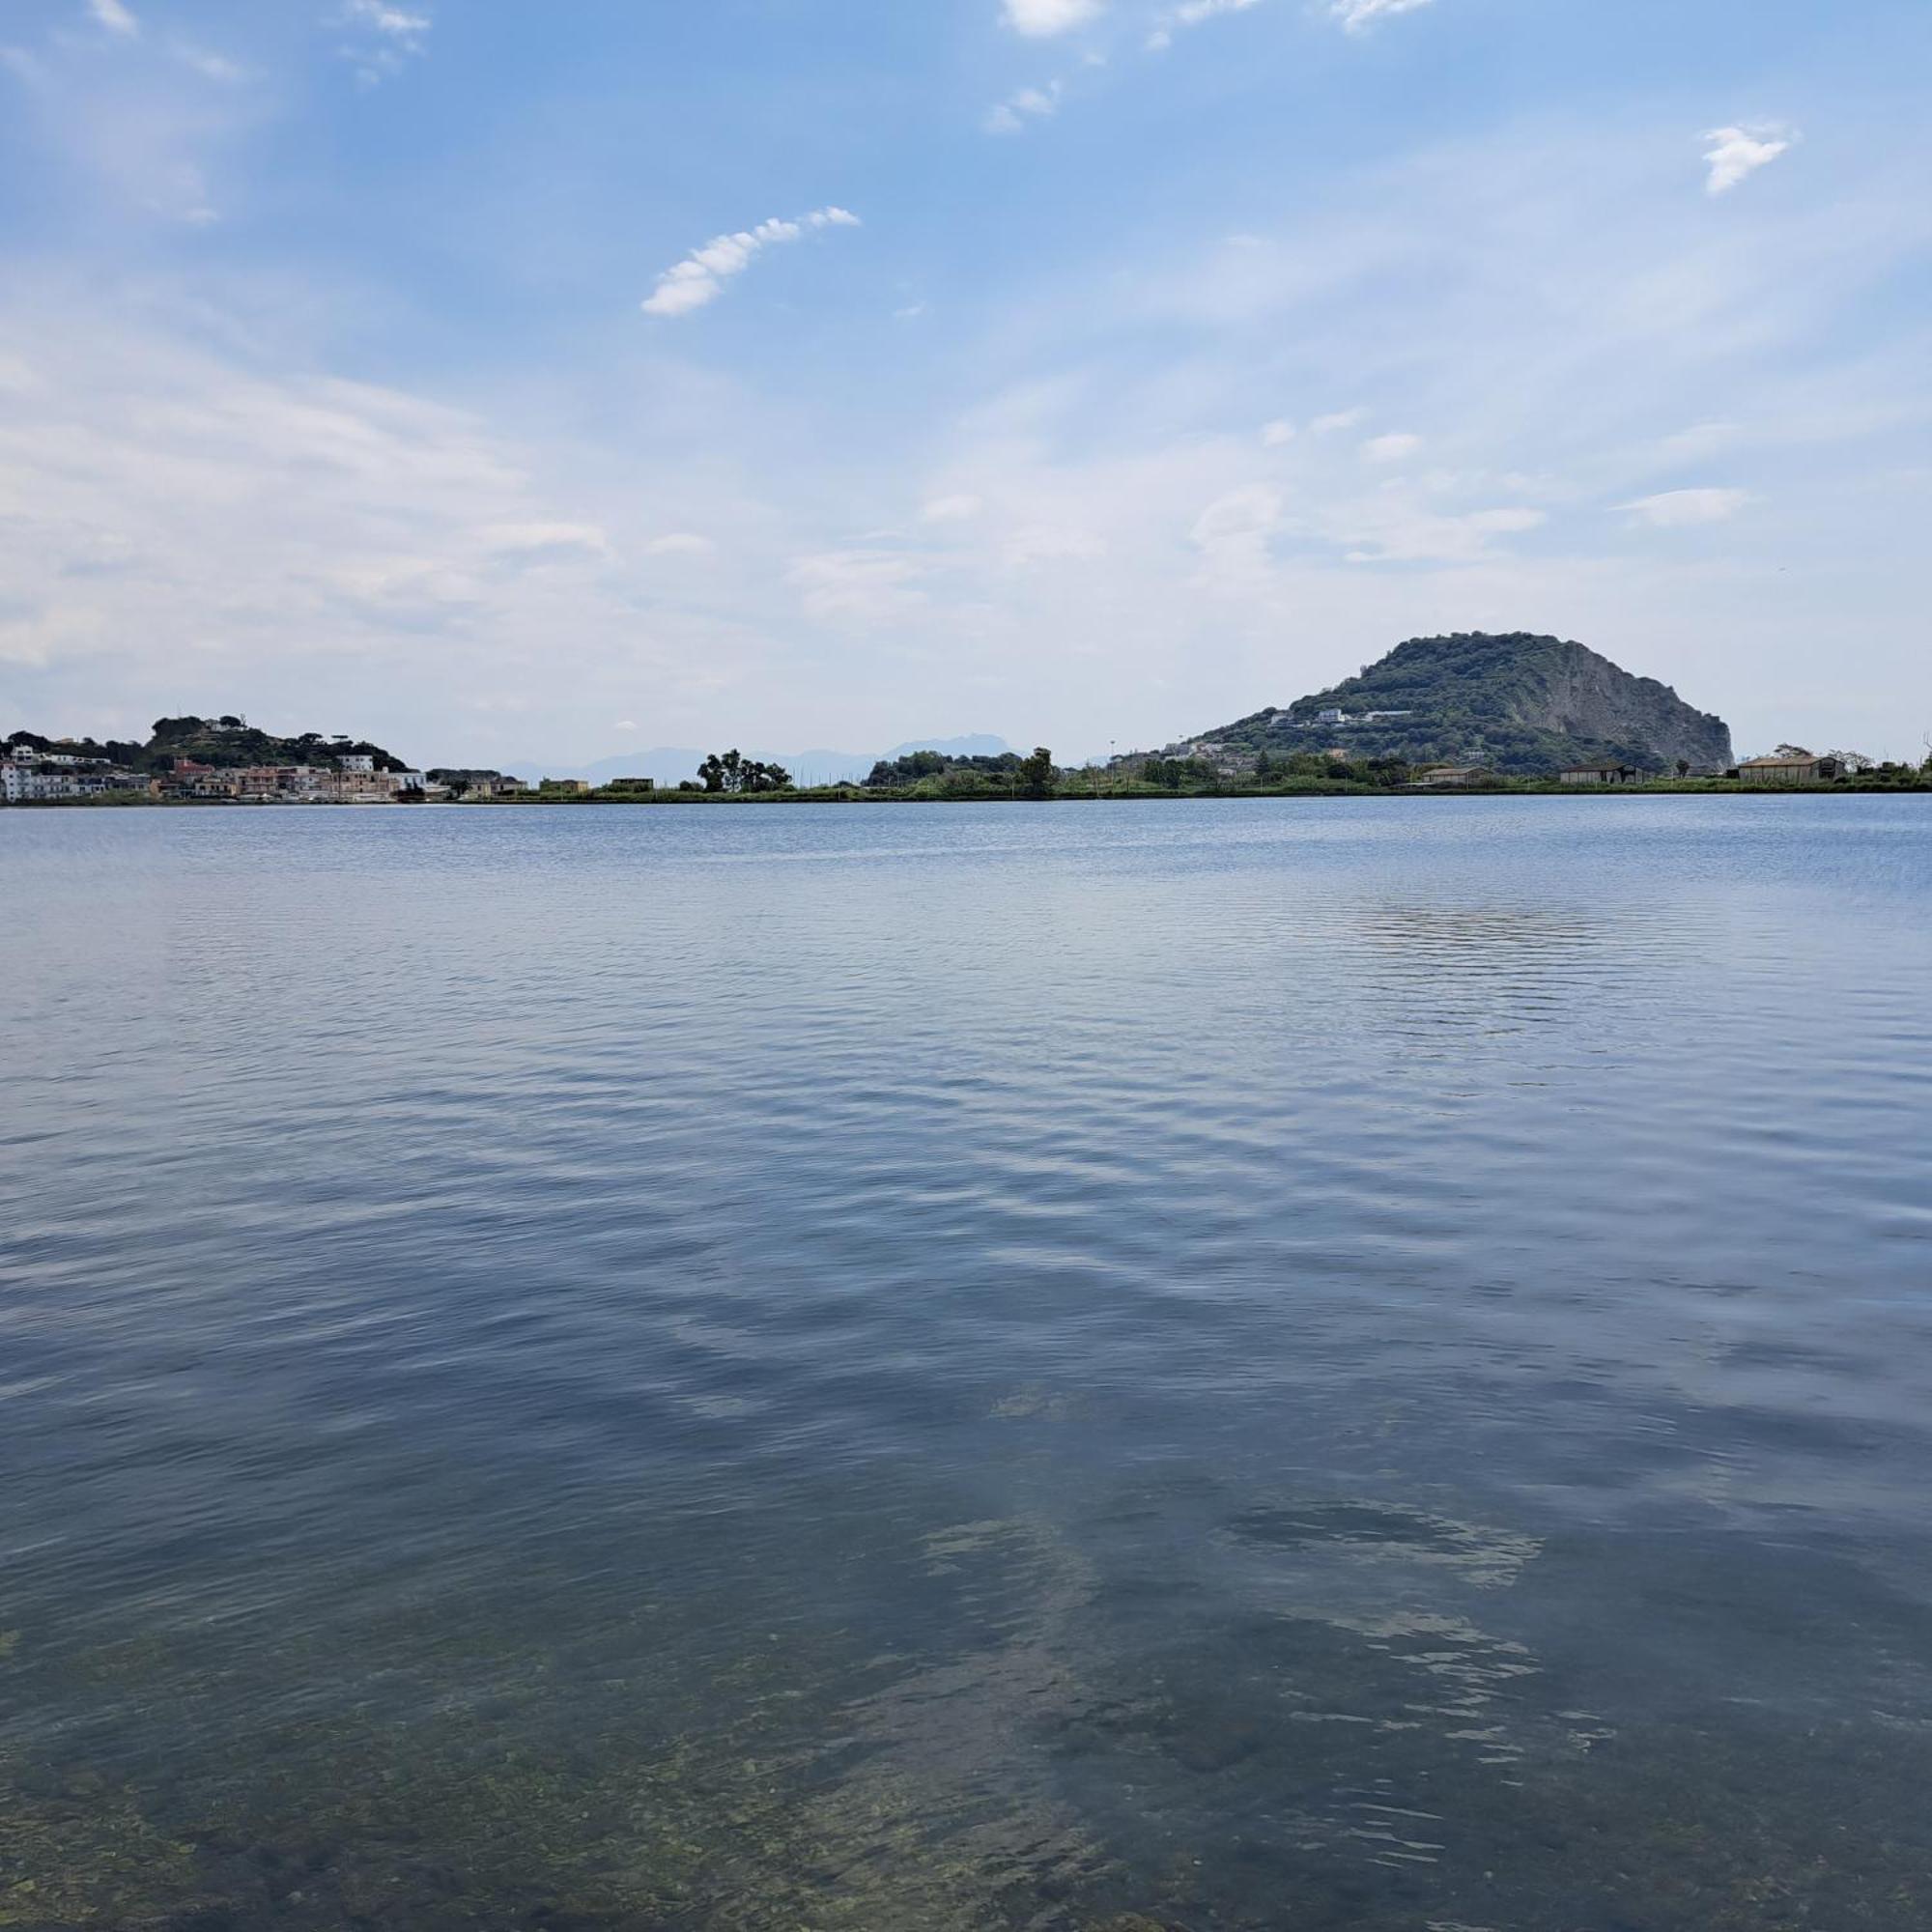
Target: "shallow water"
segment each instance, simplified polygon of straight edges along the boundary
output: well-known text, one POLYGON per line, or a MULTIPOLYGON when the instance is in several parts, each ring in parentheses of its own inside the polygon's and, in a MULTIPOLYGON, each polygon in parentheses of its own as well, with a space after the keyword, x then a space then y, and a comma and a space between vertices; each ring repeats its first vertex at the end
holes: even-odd
POLYGON ((1369 1928, 1369 1932, 1670 1932, 1932 1923, 1932 800, 1855 798, 1151 803, 1145 806, 0 814, 8 922, 0 1065, 0 1927, 278 1928, 1369 1928))

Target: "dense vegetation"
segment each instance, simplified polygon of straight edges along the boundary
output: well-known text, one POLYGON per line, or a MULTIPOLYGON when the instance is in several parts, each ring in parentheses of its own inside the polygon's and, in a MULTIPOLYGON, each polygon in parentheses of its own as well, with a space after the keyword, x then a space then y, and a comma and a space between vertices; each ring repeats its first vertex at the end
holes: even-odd
POLYGON ((400 772, 411 768, 404 761, 370 741, 310 731, 283 737, 253 726, 234 714, 209 719, 188 715, 156 720, 146 743, 81 738, 54 740, 27 730, 16 730, 4 740, 7 751, 21 750, 76 756, 144 773, 163 773, 174 769, 178 759, 227 769, 270 765, 334 768, 343 756, 368 755, 379 770, 400 772))
POLYGON ((792 776, 780 765, 746 759, 735 748, 724 753, 710 753, 699 766, 697 775, 705 792, 733 795, 786 791, 793 788, 792 776))
POLYGON ((1025 756, 1015 753, 961 755, 927 749, 875 763, 865 784, 867 790, 917 800, 962 800, 1042 796, 1051 792, 1061 775, 1048 749, 1041 747, 1025 756))
POLYGON ((1580 643, 1527 634, 1460 634, 1408 640, 1356 676, 1283 708, 1269 707, 1192 740, 1238 759, 1344 747, 1352 762, 1393 760, 1412 766, 1465 763, 1521 777, 1551 773, 1567 765, 1614 761, 1660 773, 1682 761, 1696 769, 1722 769, 1732 762, 1730 732, 1719 718, 1696 711, 1662 682, 1633 676, 1580 643), (1351 714, 1345 726, 1318 726, 1317 715, 1327 708, 1351 714), (1370 712, 1404 712, 1406 717, 1365 722, 1370 712))
POLYGON ((865 781, 869 789, 907 790, 928 780, 965 776, 996 780, 1004 786, 1017 771, 1021 762, 1019 753, 1009 753, 994 755, 955 755, 933 750, 922 750, 889 760, 877 760, 865 781))

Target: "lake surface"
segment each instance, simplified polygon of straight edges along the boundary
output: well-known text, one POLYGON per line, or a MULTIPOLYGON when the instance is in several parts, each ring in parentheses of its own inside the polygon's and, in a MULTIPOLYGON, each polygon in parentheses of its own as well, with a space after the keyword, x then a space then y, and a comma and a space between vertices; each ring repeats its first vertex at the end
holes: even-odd
POLYGON ((1013 807, 0 813, 0 1923, 11 1927, 965 1932, 967 1928, 1363 1928, 1365 1932, 1924 1932, 1932 1891, 1932 799, 1331 801, 1013 807))

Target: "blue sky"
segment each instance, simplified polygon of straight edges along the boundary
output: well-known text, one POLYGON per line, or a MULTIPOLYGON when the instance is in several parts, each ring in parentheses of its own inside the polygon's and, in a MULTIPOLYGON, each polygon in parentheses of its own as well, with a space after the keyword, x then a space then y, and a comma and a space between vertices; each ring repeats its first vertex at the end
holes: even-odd
POLYGON ((992 731, 1075 755, 1163 741, 1322 686, 1419 632, 1520 628, 1574 636, 1731 718, 1745 752, 1786 740, 1916 756, 1932 723, 1926 533, 1932 528, 1932 7, 1906 0, 5 0, 0 60, 0 726, 128 732, 163 712, 239 709, 274 725, 369 731, 423 761, 598 757, 657 743, 873 748, 924 734, 992 731))

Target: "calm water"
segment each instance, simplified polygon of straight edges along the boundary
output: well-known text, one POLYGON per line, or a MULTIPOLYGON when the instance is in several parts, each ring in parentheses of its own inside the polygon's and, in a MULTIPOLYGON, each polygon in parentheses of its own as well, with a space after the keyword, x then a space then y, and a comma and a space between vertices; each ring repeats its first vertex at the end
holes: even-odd
POLYGON ((1914 1928, 1932 1911, 1932 800, 1392 801, 1011 808, 8 814, 0 818, 0 1926, 937 1932, 1013 1927, 1569 1932, 1914 1928))

